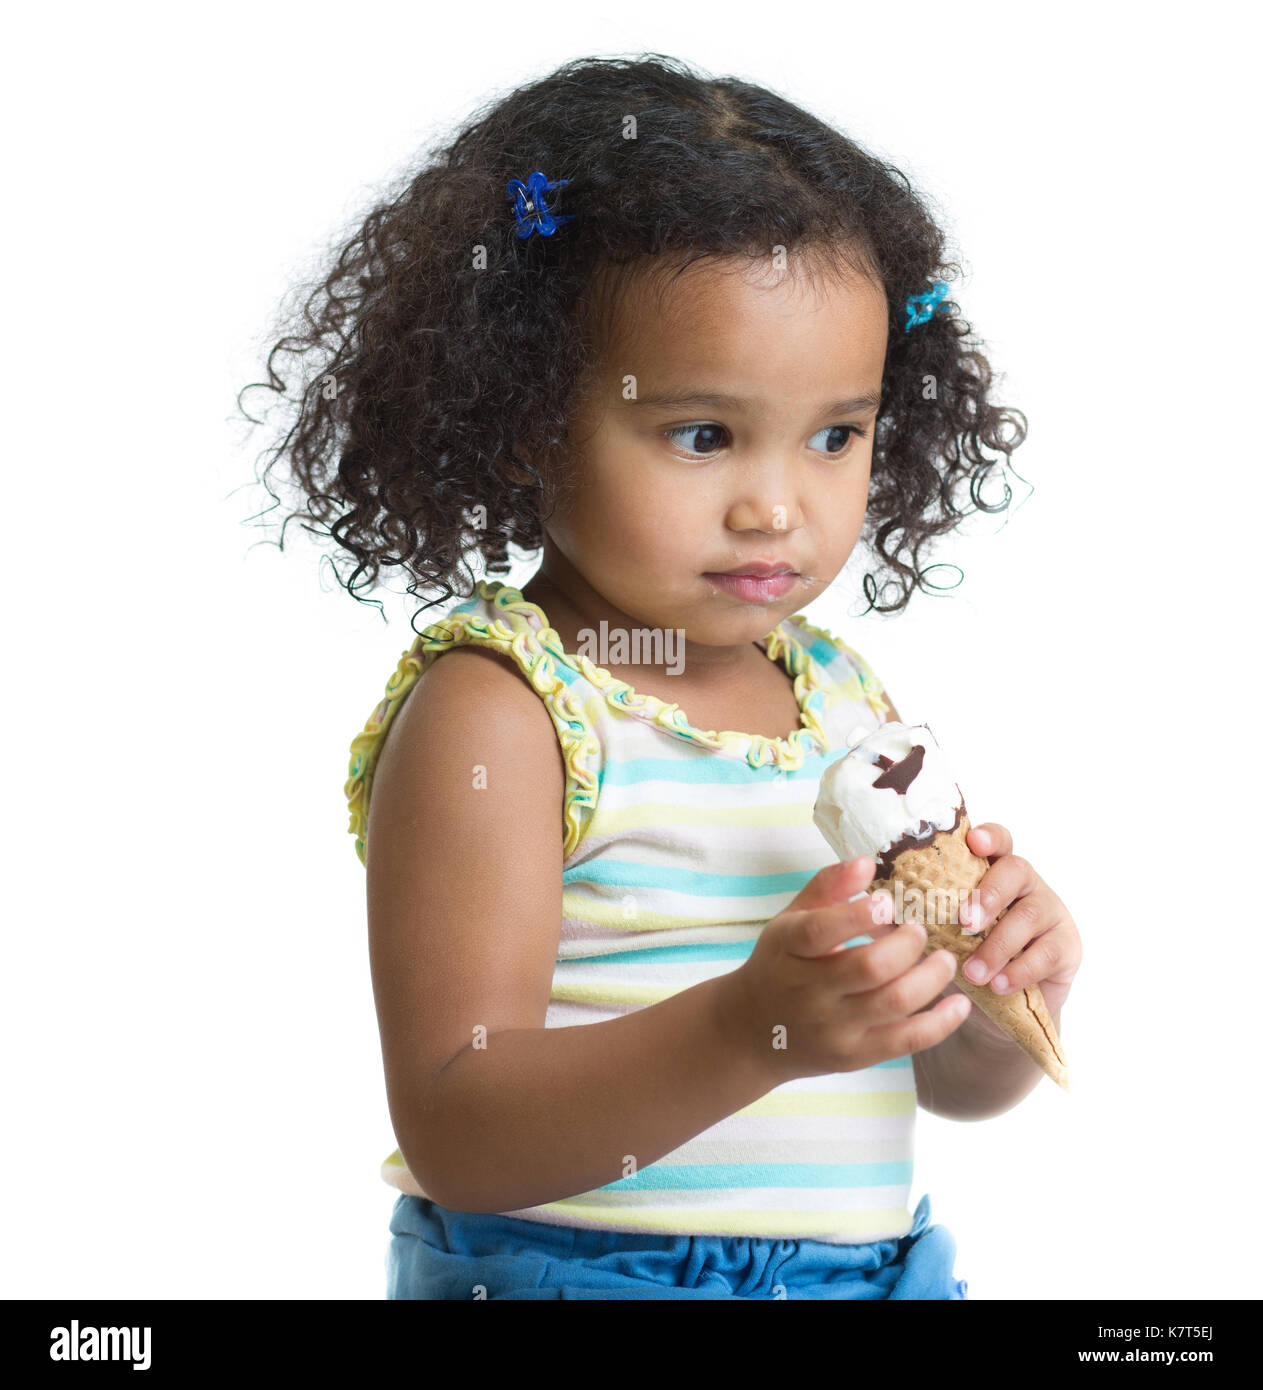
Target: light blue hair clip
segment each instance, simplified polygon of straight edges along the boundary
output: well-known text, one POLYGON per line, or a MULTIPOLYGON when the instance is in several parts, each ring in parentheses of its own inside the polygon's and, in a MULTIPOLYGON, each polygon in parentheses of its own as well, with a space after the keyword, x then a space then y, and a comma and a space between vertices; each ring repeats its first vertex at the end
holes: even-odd
POLYGON ((905 306, 909 316, 904 332, 909 331, 912 326, 926 322, 933 317, 936 307, 947 295, 949 291, 948 283, 941 281, 934 281, 931 291, 909 297, 905 306))
POLYGON ((573 219, 573 215, 556 216, 545 203, 543 195, 556 190, 567 184, 570 180, 548 181, 542 172, 534 171, 525 183, 517 179, 510 180, 507 185, 507 196, 514 204, 514 211, 517 219, 515 230, 518 238, 527 238, 535 231, 544 236, 552 236, 559 225, 573 219))

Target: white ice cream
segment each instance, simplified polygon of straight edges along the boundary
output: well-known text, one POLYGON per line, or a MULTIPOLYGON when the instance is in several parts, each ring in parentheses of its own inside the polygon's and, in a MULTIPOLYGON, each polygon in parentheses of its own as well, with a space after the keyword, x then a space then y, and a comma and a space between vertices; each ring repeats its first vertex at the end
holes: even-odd
POLYGON ((871 733, 859 728, 851 736, 859 738, 853 748, 826 768, 814 808, 814 821, 842 861, 867 855, 877 860, 897 842, 912 834, 928 840, 939 830, 951 830, 964 799, 928 726, 887 722, 871 733), (884 781, 908 784, 902 793, 896 786, 874 786, 884 781), (920 749, 918 761, 904 763, 920 749))

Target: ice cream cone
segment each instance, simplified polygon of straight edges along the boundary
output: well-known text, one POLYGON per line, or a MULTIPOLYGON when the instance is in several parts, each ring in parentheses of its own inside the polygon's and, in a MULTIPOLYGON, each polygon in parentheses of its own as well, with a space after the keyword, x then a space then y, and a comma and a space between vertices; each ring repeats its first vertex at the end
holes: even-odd
POLYGON ((928 726, 888 721, 873 731, 859 725, 852 733, 850 750, 826 769, 813 813, 816 825, 842 861, 871 855, 877 866, 870 892, 885 889, 896 897, 898 921, 920 920, 927 929, 926 953, 947 948, 958 961, 954 984, 1062 1088, 1070 1091, 1069 1071, 1057 1032, 1038 986, 1029 986, 1011 995, 998 996, 989 984, 977 987, 963 978, 960 967, 989 934, 963 930, 957 912, 987 872, 989 861, 974 854, 965 843, 970 824, 964 799, 928 726))
POLYGON ((1062 1088, 1070 1091, 1069 1071, 1057 1031, 1037 984, 1008 995, 997 995, 989 983, 978 987, 964 978, 960 969, 989 933, 966 934, 956 918, 956 911, 942 912, 944 905, 965 903, 988 869, 988 861, 972 853, 965 840, 971 824, 963 808, 955 830, 938 830, 928 843, 909 847, 896 854, 888 865, 881 861, 870 891, 886 890, 894 894, 896 881, 902 886, 902 921, 920 920, 927 930, 926 953, 946 948, 958 959, 954 984, 1062 1088))

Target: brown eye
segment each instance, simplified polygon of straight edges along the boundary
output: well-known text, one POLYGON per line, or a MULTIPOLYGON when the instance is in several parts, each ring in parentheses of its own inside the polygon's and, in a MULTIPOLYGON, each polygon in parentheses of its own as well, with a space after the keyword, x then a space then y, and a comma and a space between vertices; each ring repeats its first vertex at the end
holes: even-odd
POLYGON ((862 435, 863 431, 859 427, 846 425, 834 425, 821 430, 812 437, 811 446, 819 449, 823 452, 839 454, 845 451, 854 435, 862 435), (817 445, 815 441, 823 438, 827 439, 826 443, 817 445))
POLYGON ((713 452, 722 446, 723 428, 710 422, 679 427, 666 431, 667 437, 683 444, 684 437, 691 436, 698 440, 698 446, 693 448, 684 445, 686 452, 703 455, 713 452))

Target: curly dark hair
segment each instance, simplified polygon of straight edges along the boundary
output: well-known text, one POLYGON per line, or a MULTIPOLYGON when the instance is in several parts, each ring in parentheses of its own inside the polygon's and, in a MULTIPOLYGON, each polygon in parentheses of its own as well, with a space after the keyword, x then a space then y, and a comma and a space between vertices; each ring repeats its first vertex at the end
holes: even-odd
POLYGON ((306 502, 281 524, 302 517, 305 530, 331 536, 356 564, 339 582, 357 599, 390 566, 406 570, 409 594, 438 593, 423 608, 473 591, 467 559, 480 553, 488 575, 508 570, 508 545, 538 551, 551 507, 574 480, 564 451, 571 406, 597 369, 599 290, 613 266, 680 267, 708 257, 766 259, 771 246, 821 251, 882 283, 889 307, 889 332, 864 534, 884 582, 864 574, 869 609, 891 614, 905 607, 914 588, 935 590, 920 562, 924 547, 973 512, 957 508, 957 490, 966 483, 975 511, 1001 512, 1013 496, 988 504, 981 486, 1026 437, 1026 417, 991 402, 992 370, 954 303, 943 301, 930 320, 906 333, 906 300, 961 268, 943 260, 945 237, 903 174, 783 97, 735 77, 708 78, 680 60, 657 54, 578 59, 486 106, 375 204, 313 283, 266 358, 268 381, 244 387, 273 391, 296 415, 263 472, 262 483, 283 457, 306 502), (567 184, 548 196, 553 213, 575 217, 553 235, 518 238, 505 184, 537 170, 567 184), (297 357, 299 377, 292 391, 275 364, 297 357))

